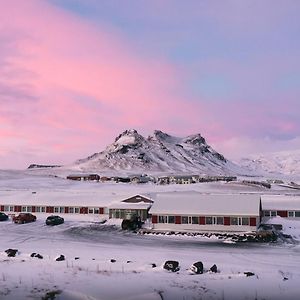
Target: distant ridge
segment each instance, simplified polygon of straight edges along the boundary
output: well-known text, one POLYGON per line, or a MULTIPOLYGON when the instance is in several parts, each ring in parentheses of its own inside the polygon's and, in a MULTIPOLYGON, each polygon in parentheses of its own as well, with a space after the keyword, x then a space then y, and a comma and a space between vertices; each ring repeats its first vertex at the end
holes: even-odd
POLYGON ((46 165, 34 164, 30 164, 27 169, 32 169, 47 168, 54 168, 61 167, 61 165, 46 165))

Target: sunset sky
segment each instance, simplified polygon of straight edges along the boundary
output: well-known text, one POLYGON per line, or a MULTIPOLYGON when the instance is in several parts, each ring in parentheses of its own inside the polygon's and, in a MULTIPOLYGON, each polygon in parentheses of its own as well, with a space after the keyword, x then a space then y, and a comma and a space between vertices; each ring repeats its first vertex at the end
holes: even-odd
POLYGON ((66 164, 100 151, 125 129, 134 128, 147 137, 157 128, 178 137, 200 132, 214 148, 229 158, 236 159, 251 153, 300 149, 300 1, 278 0, 215 0, 34 0, 0 0, 0 169, 13 168, 25 168, 31 163, 66 164))

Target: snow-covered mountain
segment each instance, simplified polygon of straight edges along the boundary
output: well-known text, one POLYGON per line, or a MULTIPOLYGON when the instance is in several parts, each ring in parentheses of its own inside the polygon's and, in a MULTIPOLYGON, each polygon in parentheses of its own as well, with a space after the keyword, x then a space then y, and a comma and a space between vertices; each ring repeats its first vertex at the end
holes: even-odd
POLYGON ((97 170, 121 170, 129 172, 164 172, 189 173, 194 172, 198 174, 229 175, 240 173, 242 172, 238 166, 229 161, 221 154, 211 148, 200 134, 193 135, 182 138, 171 136, 161 131, 157 130, 150 136, 146 138, 133 129, 125 131, 116 138, 114 142, 103 151, 92 155, 84 159, 81 159, 75 162, 75 167, 80 170, 86 171, 97 170))
POLYGON ((290 175, 300 175, 300 150, 296 150, 292 151, 286 151, 263 154, 252 155, 248 158, 241 159, 240 164, 243 167, 254 172, 259 173, 268 173, 290 175))

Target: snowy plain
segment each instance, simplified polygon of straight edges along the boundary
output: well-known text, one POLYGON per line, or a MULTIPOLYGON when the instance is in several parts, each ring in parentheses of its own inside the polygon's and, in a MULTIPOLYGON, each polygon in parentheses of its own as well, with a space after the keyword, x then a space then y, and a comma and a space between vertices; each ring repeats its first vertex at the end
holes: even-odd
MULTIPOLYGON (((284 232, 293 236, 293 242, 259 243, 227 243, 215 237, 208 238, 197 236, 140 235, 122 231, 112 224, 99 224, 99 220, 68 216, 64 224, 52 227, 45 226, 46 215, 40 214, 35 223, 16 225, 10 221, 0 222, 0 299, 57 299, 61 300, 78 299, 112 299, 238 299, 300 299, 300 221, 288 221, 277 217, 276 222, 284 225, 284 232), (195 261, 202 261, 207 272, 200 275, 191 275, 188 269, 195 261), (174 273, 166 271, 162 267, 166 260, 179 260, 180 270, 174 273), (17 257, 8 257, 4 251, 9 248, 18 249, 17 257), (218 265, 218 273, 212 273, 207 270, 214 264, 218 265), (42 254, 43 259, 31 257, 32 252, 42 254), (62 253, 67 260, 61 261, 55 260, 62 253), (254 276, 247 277, 243 272, 254 272, 254 276)), ((57 177, 32 172, 10 171, 0 171, 0 197, 13 196, 17 197, 23 193, 35 191, 49 196, 54 192, 67 201, 72 201, 68 194, 90 195, 99 196, 99 204, 108 196, 146 194, 157 192, 195 191, 221 193, 248 192, 263 194, 291 194, 300 195, 300 191, 290 189, 274 185, 271 190, 242 184, 204 183, 189 185, 175 185, 159 186, 152 184, 141 185, 85 182, 73 182, 57 177)))

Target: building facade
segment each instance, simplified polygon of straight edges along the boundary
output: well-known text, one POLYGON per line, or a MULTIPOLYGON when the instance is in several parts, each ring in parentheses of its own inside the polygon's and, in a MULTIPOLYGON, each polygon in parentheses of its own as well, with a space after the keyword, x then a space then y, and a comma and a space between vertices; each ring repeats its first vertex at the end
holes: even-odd
POLYGON ((153 227, 154 230, 171 231, 192 231, 237 232, 256 231, 261 221, 261 201, 259 195, 251 194, 234 194, 230 195, 212 194, 203 194, 195 192, 187 193, 176 192, 178 193, 162 193, 158 195, 149 211, 151 215, 153 227))

